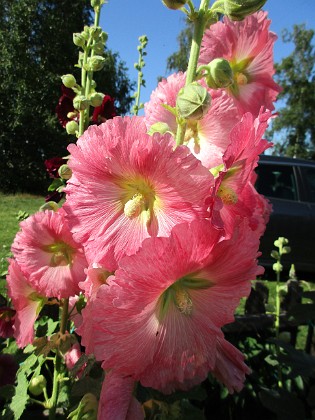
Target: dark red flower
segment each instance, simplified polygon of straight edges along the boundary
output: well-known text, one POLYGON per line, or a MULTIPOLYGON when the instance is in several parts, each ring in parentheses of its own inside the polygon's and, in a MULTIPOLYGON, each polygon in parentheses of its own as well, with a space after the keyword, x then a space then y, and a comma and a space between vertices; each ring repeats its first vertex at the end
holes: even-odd
POLYGON ((73 100, 76 95, 74 91, 73 90, 62 85, 61 88, 62 92, 62 96, 59 98, 58 105, 57 105, 55 110, 59 121, 61 125, 65 128, 66 124, 70 121, 73 120, 77 120, 79 115, 75 110, 73 106, 73 100), (69 112, 76 112, 77 115, 73 118, 69 118, 68 115, 69 112))
POLYGON ((92 123, 99 125, 109 119, 111 119, 116 116, 117 116, 117 113, 114 104, 114 100, 111 96, 107 95, 105 95, 103 99, 102 103, 99 107, 95 107, 94 110, 92 118, 92 123))
POLYGON ((12 337, 13 335, 13 327, 15 314, 15 310, 11 308, 5 306, 0 308, 0 337, 7 338, 12 337))
POLYGON ((60 157, 53 157, 55 158, 48 159, 44 161, 47 173, 48 173, 50 178, 59 178, 58 169, 59 169, 61 165, 65 164, 67 162, 66 159, 64 159, 60 157))
POLYGON ((63 192, 53 191, 52 193, 48 194, 45 198, 45 202, 53 201, 57 203, 61 201, 61 200, 64 196, 64 194, 63 192))

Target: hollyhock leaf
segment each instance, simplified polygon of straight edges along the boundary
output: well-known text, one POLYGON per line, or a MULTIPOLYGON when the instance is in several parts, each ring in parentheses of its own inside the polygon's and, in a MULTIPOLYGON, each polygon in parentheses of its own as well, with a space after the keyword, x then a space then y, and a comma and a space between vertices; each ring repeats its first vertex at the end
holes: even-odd
POLYGON ((26 376, 24 372, 20 371, 17 375, 17 385, 15 388, 15 394, 9 406, 9 407, 12 411, 14 414, 14 419, 19 420, 22 415, 24 411, 29 400, 29 397, 27 392, 28 388, 28 381, 26 376))

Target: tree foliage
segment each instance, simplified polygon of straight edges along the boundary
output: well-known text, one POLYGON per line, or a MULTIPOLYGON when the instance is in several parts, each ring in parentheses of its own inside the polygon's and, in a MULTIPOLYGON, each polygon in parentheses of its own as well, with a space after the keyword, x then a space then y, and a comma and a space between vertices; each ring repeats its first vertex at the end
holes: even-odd
POLYGON ((294 51, 277 65, 275 78, 283 89, 277 98, 285 104, 279 108, 279 117, 274 120, 268 134, 273 137, 278 133, 279 139, 276 149, 276 153, 299 157, 315 157, 314 152, 315 140, 315 53, 313 44, 314 30, 307 30, 304 24, 299 25, 293 25, 293 32, 283 31, 282 38, 284 42, 294 42, 294 51))
POLYGON ((186 71, 187 69, 192 39, 192 23, 187 20, 185 28, 180 32, 177 38, 178 46, 178 51, 174 53, 167 58, 167 71, 186 71))
MULTIPOLYGON (((67 155, 68 137, 60 125, 55 114, 55 110, 61 91, 61 75, 73 72, 75 64, 78 60, 78 48, 72 43, 72 33, 82 31, 84 24, 90 25, 92 21, 90 0, 2 0, 0 7, 0 54, 1 58, 0 75, 0 121, 1 125, 0 140, 0 153, 2 165, 0 171, 0 189, 6 192, 25 191, 44 194, 48 184, 43 161, 50 157, 67 155)), ((121 115, 127 112, 132 101, 130 95, 131 83, 126 74, 126 67, 117 54, 107 50, 104 54, 107 58, 105 67, 97 76, 98 90, 116 98, 118 111, 121 115)))

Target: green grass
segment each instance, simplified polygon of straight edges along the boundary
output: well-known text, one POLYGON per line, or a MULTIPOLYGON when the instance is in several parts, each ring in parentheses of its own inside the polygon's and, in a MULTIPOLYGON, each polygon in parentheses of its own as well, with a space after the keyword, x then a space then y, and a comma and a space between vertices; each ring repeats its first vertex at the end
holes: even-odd
POLYGON ((6 268, 6 259, 10 251, 11 245, 15 236, 19 229, 19 224, 18 215, 19 211, 25 212, 32 214, 39 210, 39 207, 45 202, 43 197, 26 194, 6 195, 0 192, 0 262, 1 272, 6 268))

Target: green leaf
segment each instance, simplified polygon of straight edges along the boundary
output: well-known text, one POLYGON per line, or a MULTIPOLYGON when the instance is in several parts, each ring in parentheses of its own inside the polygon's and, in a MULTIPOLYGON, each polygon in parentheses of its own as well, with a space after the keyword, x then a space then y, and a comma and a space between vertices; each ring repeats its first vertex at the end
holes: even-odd
POLYGON ((19 420, 22 415, 24 411, 29 400, 29 397, 27 392, 28 388, 28 383, 27 378, 24 371, 20 371, 17 376, 17 385, 15 391, 15 395, 14 395, 10 404, 9 407, 12 411, 14 414, 14 420, 19 420))
POLYGON ((60 178, 55 178, 49 186, 48 189, 48 191, 53 191, 57 190, 57 188, 63 185, 63 180, 60 178))
POLYGON ((278 365, 279 364, 278 360, 275 359, 273 355, 269 355, 264 359, 269 365, 273 366, 273 367, 278 365))

